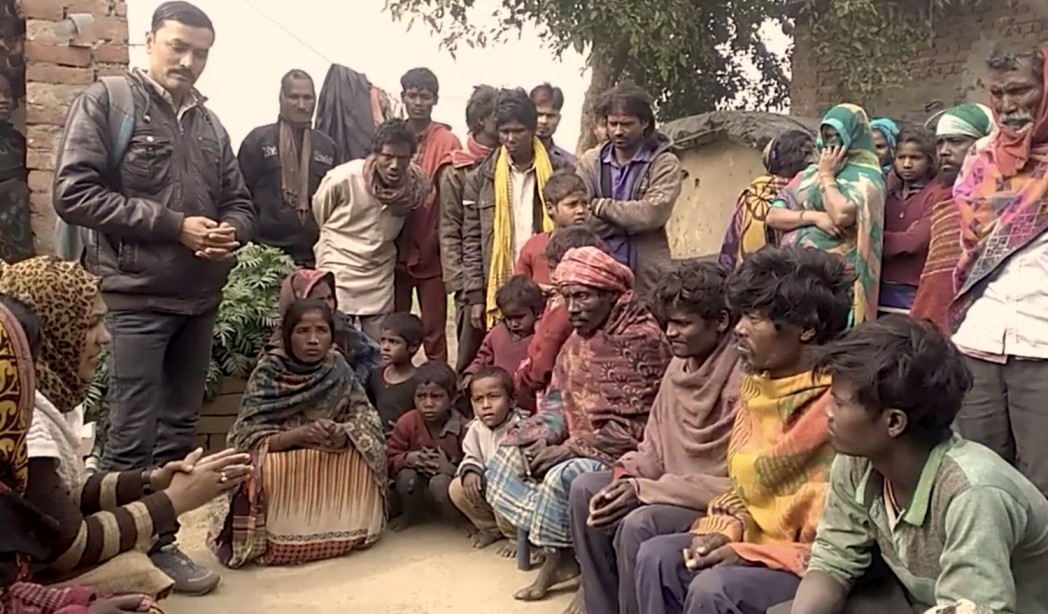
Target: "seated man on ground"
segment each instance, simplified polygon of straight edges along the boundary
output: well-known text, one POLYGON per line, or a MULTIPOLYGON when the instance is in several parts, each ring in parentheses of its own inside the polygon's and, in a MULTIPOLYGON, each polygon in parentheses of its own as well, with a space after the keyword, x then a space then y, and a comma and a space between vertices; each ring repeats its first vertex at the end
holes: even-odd
MULTIPOLYGON (((535 405, 545 392, 550 382, 555 363, 562 347, 574 331, 562 296, 554 291, 546 305, 546 309, 536 325, 535 332, 527 348, 527 356, 514 375, 514 379, 518 397, 535 398, 535 405)), ((575 248, 586 247, 604 248, 604 242, 591 230, 580 225, 562 229, 552 235, 544 255, 552 272, 568 251, 575 248)))
POLYGON ((385 525, 385 450, 381 424, 360 383, 334 345, 335 318, 326 304, 316 299, 304 299, 291 304, 283 317, 281 346, 268 350, 251 373, 238 418, 230 432, 230 442, 237 451, 251 454, 258 477, 217 502, 209 540, 219 561, 233 569, 255 561, 265 565, 286 565, 337 557, 375 543, 385 525))
POLYGON ((832 378, 829 423, 832 444, 839 454, 831 472, 829 493, 807 572, 790 611, 799 614, 834 614, 846 612, 863 593, 850 590, 879 555, 903 585, 866 606, 884 612, 920 611, 965 600, 999 612, 1048 613, 1048 501, 1027 478, 991 450, 952 433, 950 427, 972 382, 958 349, 929 322, 900 317, 890 317, 858 327, 822 351, 816 366, 832 378))
POLYGON ((74 586, 63 588, 46 587, 30 581, 30 564, 32 556, 43 557, 50 551, 51 545, 46 537, 55 535, 51 521, 25 501, 24 492, 27 480, 27 436, 34 406, 35 382, 33 362, 42 344, 40 320, 24 302, 0 294, 0 372, 8 376, 0 396, 0 404, 9 409, 0 416, 0 523, 5 529, 0 535, 0 611, 18 614, 97 614, 119 612, 148 612, 154 605, 152 599, 142 595, 127 595, 111 599, 100 599, 92 587, 74 586))
POLYGON ((504 439, 510 427, 519 417, 515 404, 512 378, 506 370, 496 366, 484 366, 474 373, 467 390, 476 417, 470 424, 463 442, 463 458, 449 491, 452 502, 470 521, 475 529, 472 536, 474 548, 482 549, 504 538, 516 539, 515 531, 511 524, 495 514, 485 497, 487 480, 487 465, 504 439))
MULTIPOLYGON (((381 364, 381 356, 378 344, 372 340, 354 325, 350 318, 338 310, 335 288, 335 279, 332 273, 309 269, 297 269, 286 277, 281 287, 279 299, 279 311, 282 319, 291 304, 298 300, 308 298, 320 300, 326 304, 333 314, 335 321, 333 336, 334 347, 340 352, 350 368, 362 384, 366 383, 371 372, 381 364)), ((270 342, 270 347, 279 344, 283 336, 278 326, 270 342)))
POLYGON ((633 292, 633 274, 609 254, 593 247, 571 249, 554 271, 554 281, 565 302, 571 324, 575 330, 559 353, 549 389, 536 415, 513 428, 489 467, 488 499, 497 513, 506 517, 515 527, 527 531, 531 543, 546 550, 543 565, 533 584, 514 594, 520 600, 541 600, 552 586, 579 574, 571 547, 568 514, 568 497, 572 480, 587 472, 607 469, 623 454, 637 448, 671 352, 653 316, 639 304, 633 292))
MULTIPOLYGON (((136 470, 86 475, 81 448, 82 406, 105 344, 111 339, 103 321, 107 311, 99 289, 99 279, 74 263, 62 261, 52 256, 40 256, 10 266, 0 264, 0 291, 23 302, 40 317, 42 342, 35 368, 37 385, 32 423, 28 437, 28 484, 25 499, 56 522, 50 550, 34 562, 40 564, 34 579, 45 584, 90 585, 102 593, 141 593, 157 598, 173 587, 173 579, 157 568, 146 554, 158 535, 177 532, 177 516, 198 508, 249 478, 248 456, 230 451, 202 459, 202 450, 156 470, 136 470)), ((215 574, 203 578, 192 576, 177 578, 179 591, 202 593, 212 590, 217 582, 215 574)))
POLYGON ((423 517, 428 505, 445 518, 455 523, 460 523, 466 520, 452 502, 449 492, 450 485, 463 458, 462 442, 466 432, 467 421, 453 406, 458 386, 457 376, 446 363, 426 362, 418 368, 413 378, 415 386, 415 409, 407 412, 398 420, 388 442, 388 463, 390 476, 395 482, 395 492, 401 515, 392 521, 391 529, 401 531, 419 522, 423 517))
POLYGON ((738 403, 740 378, 739 353, 730 331, 731 323, 725 300, 725 271, 715 263, 687 264, 659 280, 653 291, 653 308, 667 324, 667 335, 675 358, 666 371, 638 450, 621 456, 612 471, 590 472, 572 482, 570 500, 572 540, 582 573, 581 599, 569 612, 607 614, 640 612, 633 577, 640 543, 656 535, 686 532, 705 510, 712 499, 730 488, 725 462, 728 440, 738 403))
POLYGON ((766 609, 793 598, 806 564, 824 501, 833 454, 827 424, 829 378, 813 371, 813 349, 837 336, 846 327, 849 316, 853 278, 843 259, 816 249, 766 247, 748 256, 728 280, 727 305, 739 320, 734 330, 746 375, 742 378, 739 406, 729 440, 727 464, 732 489, 711 501, 705 514, 688 532, 652 537, 641 544, 637 556, 635 582, 642 613, 763 614, 766 609))

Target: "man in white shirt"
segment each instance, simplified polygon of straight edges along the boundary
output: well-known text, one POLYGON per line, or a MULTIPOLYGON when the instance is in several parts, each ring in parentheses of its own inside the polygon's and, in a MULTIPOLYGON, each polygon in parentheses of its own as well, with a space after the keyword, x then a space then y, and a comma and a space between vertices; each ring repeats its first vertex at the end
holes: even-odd
POLYGON ((950 309, 950 321, 955 331, 953 341, 960 346, 975 382, 955 423, 962 436, 987 445, 1023 472, 1043 492, 1048 492, 1048 447, 1042 442, 1048 423, 1048 281, 1048 119, 1048 75, 1044 72, 1048 51, 1008 54, 995 51, 989 61, 989 89, 998 132, 978 143, 966 162, 953 191, 961 217, 963 252, 954 274, 956 297, 950 309))
POLYGON ((331 170, 322 181, 313 199, 313 213, 321 232, 315 250, 317 268, 335 274, 338 309, 358 322, 362 330, 377 343, 381 337, 381 322, 394 308, 394 274, 397 254, 395 240, 402 230, 407 213, 421 204, 429 189, 429 181, 423 171, 411 163, 416 150, 416 140, 403 120, 388 120, 376 130, 371 153, 366 159, 350 161, 331 170))

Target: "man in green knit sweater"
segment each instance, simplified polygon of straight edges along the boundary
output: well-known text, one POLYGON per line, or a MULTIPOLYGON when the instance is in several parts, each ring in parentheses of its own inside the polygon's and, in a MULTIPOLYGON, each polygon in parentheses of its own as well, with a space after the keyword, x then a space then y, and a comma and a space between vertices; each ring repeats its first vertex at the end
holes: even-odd
POLYGON ((1032 483, 991 450, 951 433, 950 428, 972 380, 957 349, 930 322, 895 316, 860 325, 826 348, 817 361, 818 368, 832 376, 833 401, 827 414, 833 445, 840 454, 832 468, 830 489, 809 566, 791 608, 780 610, 797 614, 828 614, 852 611, 864 601, 863 611, 918 612, 967 600, 984 611, 1048 614, 1048 501, 1032 483), (902 589, 883 583, 872 590, 853 588, 880 556, 897 578, 902 589))

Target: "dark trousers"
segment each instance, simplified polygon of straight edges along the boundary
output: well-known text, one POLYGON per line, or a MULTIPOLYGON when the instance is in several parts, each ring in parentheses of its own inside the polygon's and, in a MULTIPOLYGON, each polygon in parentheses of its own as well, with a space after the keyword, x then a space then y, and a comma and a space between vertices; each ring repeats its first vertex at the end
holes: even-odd
POLYGON ((107 326, 111 335, 108 400, 110 406, 111 424, 101 464, 102 471, 118 471, 161 466, 169 462, 185 458, 193 449, 195 431, 204 397, 204 390, 210 359, 216 311, 198 315, 181 315, 144 311, 111 311, 107 316, 107 326))
POLYGON ((456 372, 461 373, 473 362, 486 334, 486 330, 475 329, 470 322, 470 311, 469 304, 462 298, 461 293, 456 296, 456 330, 458 338, 457 356, 455 366, 456 372))
POLYGON ((411 312, 413 291, 417 292, 419 302, 420 316, 423 326, 423 347, 427 360, 447 363, 448 357, 446 333, 447 321, 447 296, 441 275, 426 279, 418 279, 406 272, 398 270, 395 275, 395 311, 400 312, 411 312))
POLYGON ((430 477, 419 473, 412 469, 403 469, 397 473, 395 481, 395 492, 404 513, 417 516, 425 511, 428 503, 441 515, 450 519, 460 519, 460 514, 452 501, 449 490, 453 477, 441 474, 430 477))
POLYGON ((644 505, 632 511, 622 520, 614 531, 603 531, 587 527, 590 500, 603 488, 612 482, 612 474, 609 470, 580 475, 572 483, 569 499, 570 521, 572 540, 580 567, 587 611, 592 614, 640 614, 641 610, 634 581, 638 551, 643 543, 656 536, 686 532, 702 514, 697 510, 669 505, 644 505))
MULTIPOLYGON (((875 582, 861 582, 851 591, 842 614, 884 614, 907 613, 911 612, 912 608, 904 590, 896 578, 889 573, 890 576, 875 582)), ((767 614, 790 614, 794 602, 790 601, 769 609, 767 614)))
POLYGON ((1018 360, 1010 357, 1005 365, 965 356, 965 361, 973 377, 973 387, 966 396, 955 422, 956 429, 965 438, 985 445, 1012 464, 1044 493, 1048 494, 1048 448, 1043 441, 1048 422, 1048 360, 1018 360))
POLYGON ((693 537, 689 532, 650 538, 641 544, 637 558, 635 580, 642 613, 651 614, 763 614, 771 607, 793 599, 801 579, 789 572, 747 566, 715 567, 697 572, 690 571, 684 565, 683 550, 689 546, 693 537))

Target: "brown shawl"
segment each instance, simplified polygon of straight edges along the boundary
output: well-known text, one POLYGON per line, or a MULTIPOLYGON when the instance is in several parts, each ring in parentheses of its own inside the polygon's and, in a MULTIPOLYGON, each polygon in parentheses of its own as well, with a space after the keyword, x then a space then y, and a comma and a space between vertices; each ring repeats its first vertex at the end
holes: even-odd
POLYGON ((412 210, 422 205, 426 199, 430 186, 430 181, 423 170, 415 164, 411 164, 398 183, 392 186, 386 185, 376 169, 376 154, 371 154, 365 159, 364 174, 368 194, 385 206, 390 208, 393 214, 399 216, 405 216, 412 210))
POLYGON ((738 352, 731 335, 727 335, 712 355, 694 372, 686 372, 687 359, 676 358, 670 363, 652 408, 642 441, 636 451, 623 455, 618 464, 626 475, 634 478, 639 499, 646 504, 665 504, 705 510, 711 499, 730 489, 726 463, 728 443, 738 404, 741 375, 738 352))
POLYGON ((306 116, 287 101, 282 91, 280 98, 281 111, 278 120, 278 152, 281 169, 281 190, 285 204, 295 209, 301 222, 305 222, 312 214, 309 190, 310 166, 312 157, 311 118, 306 116), (296 130, 302 130, 300 142, 296 141, 296 130))

